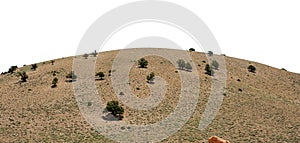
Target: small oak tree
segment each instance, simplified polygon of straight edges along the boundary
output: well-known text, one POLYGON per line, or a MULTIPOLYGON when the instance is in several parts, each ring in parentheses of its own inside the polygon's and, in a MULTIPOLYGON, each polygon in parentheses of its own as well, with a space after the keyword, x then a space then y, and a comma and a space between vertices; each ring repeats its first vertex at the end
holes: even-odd
POLYGON ((138 60, 139 67, 144 68, 146 68, 148 64, 148 61, 144 58, 142 58, 138 60))
POLYGON ((208 51, 208 55, 211 56, 213 55, 213 52, 212 51, 208 51))
POLYGON ((214 74, 214 72, 212 68, 211 68, 209 64, 206 64, 205 69, 206 72, 204 73, 211 76, 215 75, 214 74))
POLYGON ((83 56, 86 60, 87 59, 89 55, 85 53, 83 56))
POLYGON ((256 67, 252 65, 249 65, 248 67, 248 71, 254 73, 255 73, 256 69, 256 67))
POLYGON ((196 50, 194 48, 190 48, 189 51, 191 52, 196 50))
POLYGON ((66 75, 66 79, 67 78, 69 79, 65 81, 70 82, 76 81, 75 80, 77 77, 74 72, 75 71, 71 71, 70 73, 66 75))
POLYGON ((110 101, 108 102, 106 107, 107 111, 111 112, 111 114, 120 119, 124 118, 123 117, 124 110, 123 107, 119 106, 119 105, 118 101, 110 101))
POLYGON ((102 72, 98 72, 97 74, 96 72, 96 76, 99 76, 100 80, 103 80, 103 77, 106 75, 102 72))
POLYGON ((28 78, 28 76, 25 71, 21 71, 23 72, 18 72, 18 76, 22 77, 21 78, 21 82, 26 82, 28 78))
POLYGON ((151 72, 146 78, 148 83, 154 82, 153 81, 155 76, 154 72, 151 72))
POLYGON ((192 69, 192 67, 190 63, 188 61, 185 65, 185 69, 188 71, 191 71, 192 69))
POLYGON ((179 68, 182 70, 185 68, 185 61, 181 59, 180 58, 177 62, 179 68))
POLYGON ((212 68, 217 70, 219 67, 219 63, 215 60, 213 60, 211 66, 212 64, 212 68))
POLYGON ((55 77, 52 81, 52 86, 50 87, 54 88, 57 87, 58 78, 55 77))
POLYGON ((34 70, 34 72, 37 68, 38 67, 37 64, 32 64, 31 67, 32 65, 31 70, 34 70))

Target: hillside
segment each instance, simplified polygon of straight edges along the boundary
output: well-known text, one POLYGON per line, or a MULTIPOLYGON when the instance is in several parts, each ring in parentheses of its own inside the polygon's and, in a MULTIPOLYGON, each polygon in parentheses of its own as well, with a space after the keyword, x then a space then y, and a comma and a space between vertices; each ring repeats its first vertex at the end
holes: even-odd
MULTIPOLYGON (((215 135, 231 141, 232 143, 239 142, 300 142, 300 74, 293 73, 275 68, 262 64, 245 60, 224 56, 227 70, 227 77, 223 103, 216 117, 210 125, 203 131, 198 130, 198 125, 210 94, 211 76, 205 74, 205 66, 208 62, 206 54, 198 52, 187 52, 191 57, 197 68, 200 84, 201 95, 199 97, 195 112, 185 125, 177 132, 161 142, 206 142, 209 137, 215 135), (256 67, 256 73, 249 72, 247 68, 250 64, 256 67)), ((72 82, 66 82, 66 75, 72 71, 73 57, 67 58, 55 59, 53 64, 49 61, 38 63, 35 71, 30 69, 30 65, 19 68, 16 71, 26 71, 28 77, 27 82, 20 83, 20 79, 16 73, 10 74, 0 75, 0 142, 115 142, 96 132, 90 124, 86 122, 79 110, 74 95, 72 82), (53 78, 58 77, 58 83, 56 88, 51 88, 53 78), (56 75, 53 74, 55 70, 56 75)), ((151 124, 159 121, 167 117, 174 109, 178 103, 180 91, 180 78, 177 67, 164 58, 156 56, 146 56, 145 58, 148 62, 148 68, 138 68, 137 59, 133 59, 134 65, 130 70, 129 79, 130 87, 134 94, 141 98, 145 98, 149 96, 150 90, 145 78, 150 72, 154 71, 156 76, 163 78, 167 83, 167 90, 163 101, 156 107, 150 110, 143 111, 139 111, 129 108, 122 104, 125 111, 123 121, 130 124, 141 125, 151 124)), ((106 103, 113 100, 119 100, 112 87, 110 69, 113 73, 116 69, 112 69, 112 63, 119 51, 111 51, 98 54, 98 59, 90 55, 88 58, 96 60, 96 72, 102 71, 105 75, 104 80, 96 80, 96 86, 100 97, 106 103)), ((79 55, 78 59, 87 60, 79 55)), ((213 56, 220 57, 218 54, 213 56)))

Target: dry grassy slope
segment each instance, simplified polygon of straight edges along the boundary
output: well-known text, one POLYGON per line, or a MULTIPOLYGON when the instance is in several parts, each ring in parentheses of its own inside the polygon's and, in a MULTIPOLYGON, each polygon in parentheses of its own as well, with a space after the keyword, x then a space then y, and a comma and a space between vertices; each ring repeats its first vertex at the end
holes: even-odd
MULTIPOLYGON (((202 61, 208 61, 203 53, 194 52, 189 53, 196 64, 201 83, 201 95, 195 112, 186 125, 178 132, 162 142, 205 142, 210 136, 215 135, 219 136, 234 142, 300 142, 300 75, 270 67, 266 65, 239 59, 229 57, 225 57, 227 69, 227 83, 226 94, 221 108, 212 124, 204 131, 197 130, 201 115, 204 110, 210 91, 210 85, 211 77, 204 74, 205 63, 202 61), (257 69, 256 73, 250 73, 246 70, 249 64, 253 64, 257 69)), ((53 66, 49 62, 39 63, 37 71, 31 71, 29 65, 18 69, 27 71, 29 78, 27 83, 18 84, 19 79, 14 75, 0 75, 0 142, 113 142, 94 131, 91 127, 84 119, 78 109, 77 104, 73 96, 72 88, 72 84, 65 82, 65 75, 72 70, 72 57, 57 59, 53 66), (57 88, 50 88, 53 77, 50 71, 58 71, 57 77, 59 80, 57 88)), ((156 122, 166 117, 173 110, 177 103, 180 90, 180 86, 178 73, 175 73, 176 69, 170 62, 160 57, 148 56, 149 66, 147 69, 132 68, 130 74, 130 82, 131 88, 136 95, 142 98, 148 96, 149 90, 144 77, 152 71, 164 78, 168 84, 168 88, 164 99, 158 107, 148 111, 136 111, 129 108, 125 107, 125 121, 131 124, 147 124, 156 122)), ((113 94, 113 90, 111 86, 111 81, 108 72, 111 68, 112 62, 118 51, 111 51, 109 52, 101 53, 97 60, 96 70, 106 72, 105 80, 96 81, 100 96, 106 101, 117 100, 117 96, 113 94)))

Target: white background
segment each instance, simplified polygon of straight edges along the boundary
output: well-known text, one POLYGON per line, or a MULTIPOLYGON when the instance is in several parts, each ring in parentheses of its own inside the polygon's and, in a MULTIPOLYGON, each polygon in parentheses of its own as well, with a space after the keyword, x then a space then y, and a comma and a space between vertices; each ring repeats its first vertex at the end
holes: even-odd
MULTIPOLYGON (((182 6, 190 10, 199 16, 208 26, 216 38, 220 46, 223 53, 229 56, 245 59, 262 63, 279 68, 284 68, 290 71, 300 73, 299 59, 300 37, 300 3, 295 0, 283 1, 285 0, 254 0, 250 1, 230 0, 212 0, 208 1, 192 0, 173 0, 171 1, 182 6)), ((15 65, 21 66, 24 64, 30 64, 68 56, 74 55, 80 40, 85 32, 92 23, 103 14, 116 7, 134 1, 132 0, 115 0, 111 1, 105 0, 88 0, 84 1, 64 0, 66 1, 56 0, 48 1, 30 0, 24 1, 20 0, 2 1, 0 3, 0 72, 7 71, 10 66, 15 65)))

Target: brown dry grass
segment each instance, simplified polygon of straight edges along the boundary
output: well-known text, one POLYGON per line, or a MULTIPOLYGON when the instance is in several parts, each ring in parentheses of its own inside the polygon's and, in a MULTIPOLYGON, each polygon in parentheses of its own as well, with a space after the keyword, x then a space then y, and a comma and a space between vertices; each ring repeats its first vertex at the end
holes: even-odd
MULTIPOLYGON (((210 84, 211 78, 204 73, 205 63, 201 61, 209 62, 203 53, 193 52, 189 52, 194 61, 197 66, 200 82, 201 92, 195 113, 181 130, 161 142, 206 142, 209 137, 213 135, 219 136, 232 142, 298 142, 300 139, 300 75, 293 73, 281 70, 258 63, 229 57, 225 57, 227 69, 227 82, 226 95, 220 110, 216 117, 206 130, 202 131, 197 130, 198 125, 210 92, 210 84), (251 73, 247 71, 248 64, 253 64, 257 69, 256 73, 251 73), (238 91, 239 87, 243 91, 238 91)), ((0 142, 114 142, 96 132, 84 119, 81 115, 74 97, 72 89, 72 83, 65 82, 65 75, 72 70, 72 57, 67 58, 56 59, 53 66, 48 62, 38 64, 37 71, 31 71, 29 65, 18 69, 27 71, 29 78, 27 83, 18 84, 19 79, 14 75, 0 75, 0 142), (57 88, 51 88, 51 84, 53 77, 50 71, 58 71, 57 78, 59 79, 57 88)), ((151 110, 145 111, 138 111, 124 106, 125 110, 124 119, 127 123, 140 125, 154 123, 163 119, 172 112, 177 104, 180 92, 180 79, 175 67, 170 62, 163 58, 155 56, 147 56, 146 58, 149 62, 148 68, 144 69, 136 68, 137 62, 132 68, 130 72, 130 85, 132 90, 138 97, 143 98, 149 96, 149 89, 146 82, 146 75, 153 71, 158 76, 162 77, 168 83, 167 92, 162 102, 156 107, 151 110)), ((114 93, 108 71, 111 70, 112 62, 118 51, 111 51, 99 54, 97 61, 96 70, 105 72, 105 80, 96 81, 97 88, 101 97, 105 102, 118 99, 114 93)))

